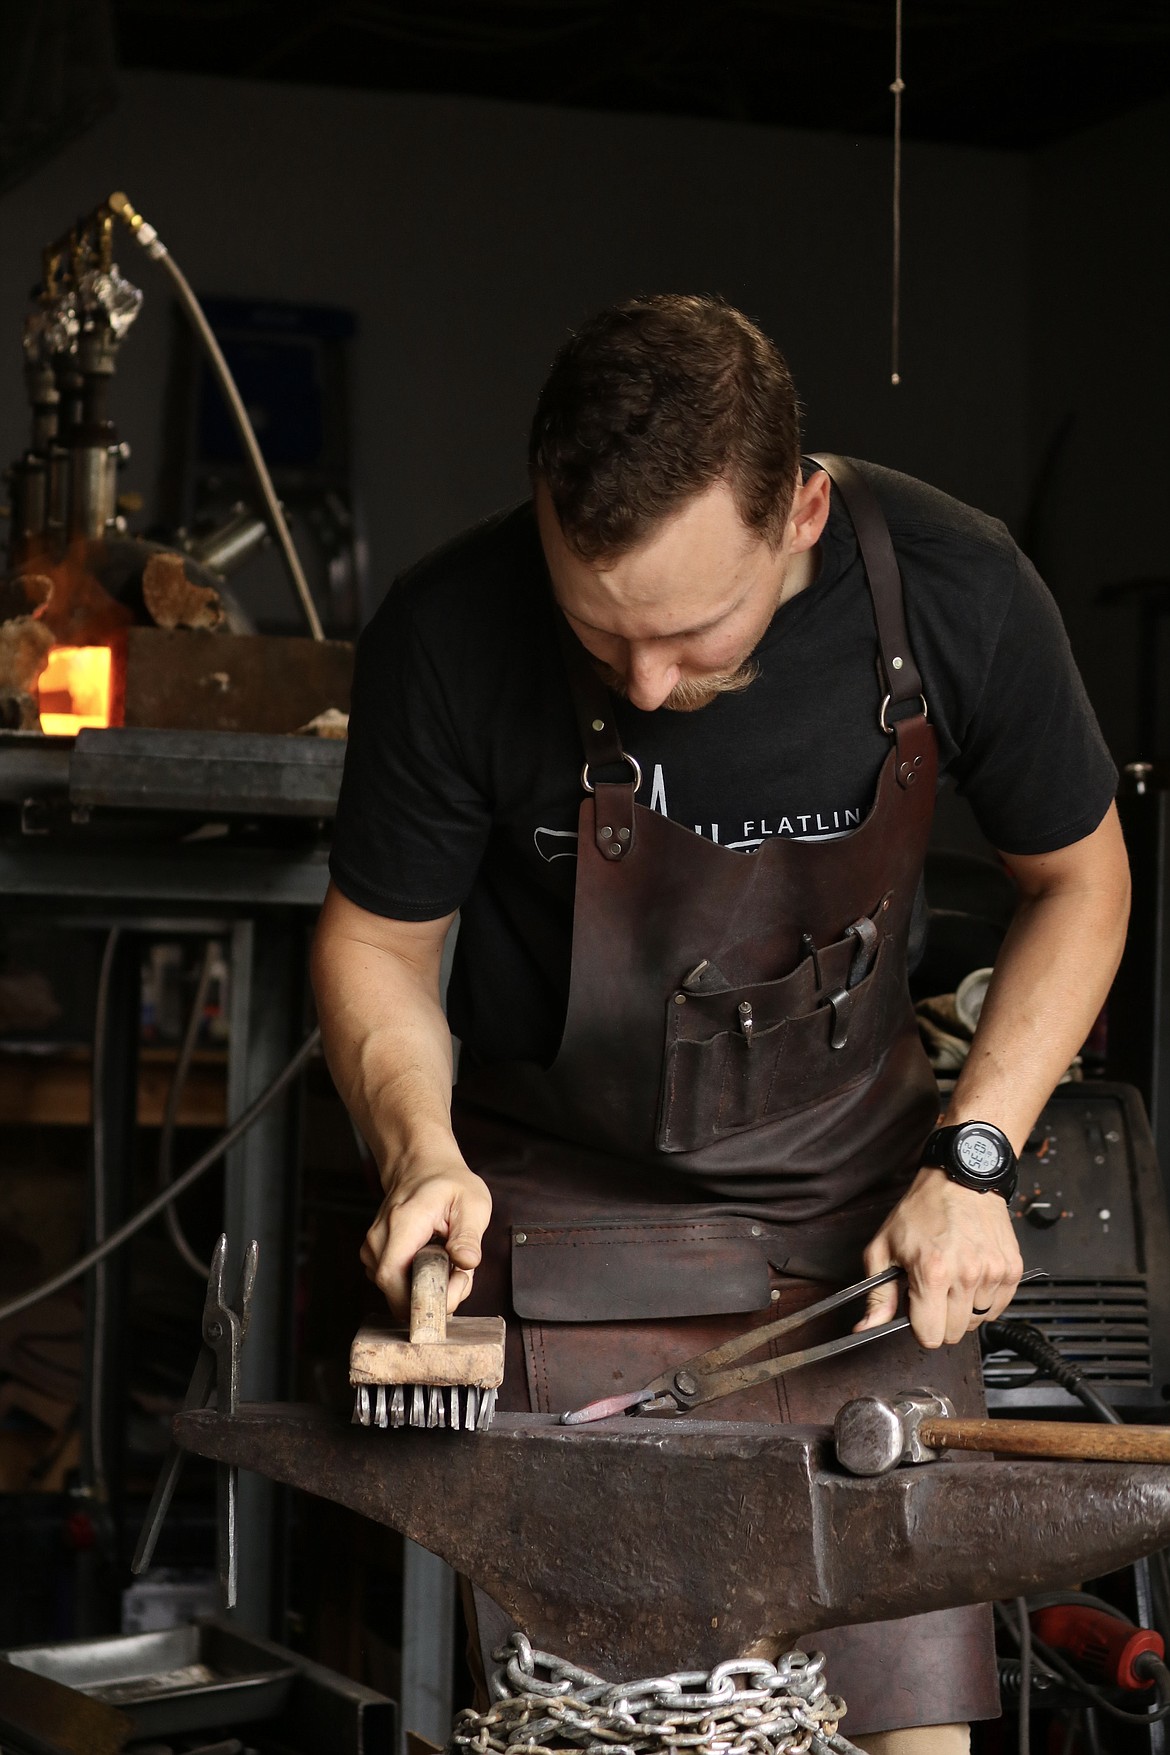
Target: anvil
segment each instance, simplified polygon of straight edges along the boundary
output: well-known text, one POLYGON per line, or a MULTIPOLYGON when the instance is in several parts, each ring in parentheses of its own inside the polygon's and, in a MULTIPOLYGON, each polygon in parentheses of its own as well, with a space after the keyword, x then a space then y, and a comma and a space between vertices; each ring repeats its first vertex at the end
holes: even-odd
POLYGON ((587 1427, 565 1427, 552 1415, 498 1415, 492 1428, 472 1436, 414 1429, 389 1432, 345 1425, 336 1414, 312 1406, 243 1404, 235 1414, 191 1410, 175 1417, 175 1436, 184 1449, 319 1495, 399 1531, 449 1562, 492 1596, 536 1644, 615 1680, 717 1664, 768 1640, 784 1647, 821 1629, 1031 1593, 1102 1575, 1170 1543, 1170 1467, 1105 1463, 1002 1461, 972 1455, 872 1478, 849 1477, 836 1466, 829 1428, 624 1417, 587 1427))

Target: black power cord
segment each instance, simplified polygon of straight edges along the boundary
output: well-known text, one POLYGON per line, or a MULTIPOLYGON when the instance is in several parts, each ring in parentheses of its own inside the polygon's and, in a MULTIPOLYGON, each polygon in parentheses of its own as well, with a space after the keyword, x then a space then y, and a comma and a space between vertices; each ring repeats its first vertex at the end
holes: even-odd
POLYGON ((1027 1637, 1021 1634, 1020 1626, 1009 1614, 1004 1606, 997 1603, 994 1607, 997 1616, 1007 1632, 1021 1648, 1021 1665, 1024 1661, 1025 1644, 1029 1644, 1034 1657, 1038 1656, 1055 1675, 1088 1699, 1097 1710, 1122 1723, 1149 1726, 1158 1724, 1170 1717, 1170 1672, 1163 1663, 1151 1654, 1144 1654, 1135 1661, 1134 1669, 1147 1672, 1163 1698, 1163 1704, 1154 1711, 1147 1713, 1130 1712, 1113 1704, 1102 1691, 1086 1680, 1062 1654, 1039 1639, 1030 1629, 1027 1637))
POLYGON ((986 1352, 1005 1347, 1037 1366, 1040 1371, 1078 1399, 1104 1422, 1115 1424, 1125 1423, 1110 1404, 1093 1389, 1078 1366, 1064 1357, 1040 1331, 1028 1323, 1001 1319, 983 1324, 979 1332, 986 1352))
POLYGON ((0 1323, 55 1293, 82 1276, 139 1232, 217 1162, 243 1135, 300 1072, 316 1051, 321 1038, 318 1027, 313 1029, 283 1068, 210 1148, 170 1184, 100 1244, 49 1280, 0 1306, 0 1323))
MULTIPOLYGON (((1018 1626, 1000 1605, 996 1605, 997 1617, 1020 1646, 1021 1752, 1027 1750, 1025 1720, 1033 1660, 1038 1655, 1048 1668, 1091 1701, 1094 1708, 1119 1721, 1154 1727, 1170 1718, 1170 1670, 1152 1653, 1143 1654, 1133 1666, 1151 1677, 1163 1704, 1151 1713, 1130 1713, 1114 1705, 1065 1659, 1031 1632, 1024 1599, 1017 1599, 1018 1626)), ((1037 1366, 1038 1371, 1065 1389, 1104 1422, 1120 1425, 1125 1423, 1115 1409, 1090 1385, 1079 1367, 1065 1357, 1038 1329, 1022 1321, 1002 1319, 984 1324, 979 1331, 984 1353, 1005 1347, 1037 1366)), ((1149 1562, 1145 1558, 1133 1563, 1141 1623, 1154 1626, 1152 1581, 1149 1562)), ((1167 1583, 1165 1554, 1153 1556, 1164 1590, 1167 1583)), ((1155 1747, 1165 1748, 1160 1733, 1155 1747)), ((1098 1600, 1081 1596, 1081 1600, 1094 1603, 1098 1600)))

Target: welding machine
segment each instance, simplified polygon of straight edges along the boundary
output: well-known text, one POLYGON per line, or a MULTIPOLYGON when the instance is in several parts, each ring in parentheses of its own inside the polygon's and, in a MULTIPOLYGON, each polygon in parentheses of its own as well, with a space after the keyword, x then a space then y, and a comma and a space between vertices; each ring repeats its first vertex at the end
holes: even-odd
MULTIPOLYGON (((1049 1280, 1020 1288, 1004 1319, 1031 1323, 1124 1417, 1165 1419, 1170 1396, 1170 1220, 1148 1120, 1140 1094, 1130 1085, 1092 1080, 1059 1086, 1040 1117, 1020 1158, 1019 1187, 1012 1207, 1025 1267, 1046 1269, 1049 1280)), ((1072 1394, 1005 1349, 985 1356, 984 1372, 989 1408, 1014 1414, 1081 1408, 1072 1394)))

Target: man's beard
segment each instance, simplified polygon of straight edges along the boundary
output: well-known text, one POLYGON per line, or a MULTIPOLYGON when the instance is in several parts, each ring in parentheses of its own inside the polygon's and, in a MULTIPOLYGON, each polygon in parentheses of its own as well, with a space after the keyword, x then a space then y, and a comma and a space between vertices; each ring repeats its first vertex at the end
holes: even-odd
MULTIPOLYGON (((755 681, 759 673, 759 664, 755 658, 749 657, 733 670, 711 672, 699 677, 679 680, 661 704, 663 710, 689 712, 703 708, 719 695, 741 693, 755 681)), ((624 697, 627 692, 624 679, 607 664, 595 659, 595 666, 607 686, 614 692, 624 697)))

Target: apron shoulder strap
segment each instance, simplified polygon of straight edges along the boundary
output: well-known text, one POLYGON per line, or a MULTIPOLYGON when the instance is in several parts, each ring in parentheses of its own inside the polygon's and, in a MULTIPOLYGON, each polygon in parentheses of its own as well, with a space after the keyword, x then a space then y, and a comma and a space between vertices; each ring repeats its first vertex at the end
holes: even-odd
POLYGON ((615 722, 613 697, 599 676, 587 652, 575 635, 562 610, 554 602, 552 610, 585 756, 586 768, 598 769, 623 765, 625 756, 615 722))
POLYGON ((641 769, 635 758, 623 750, 614 717, 614 701, 560 609, 554 606, 557 630, 585 755, 580 784, 593 799, 593 836, 599 851, 605 859, 622 859, 633 853, 635 843, 635 796, 641 784, 641 769), (612 779, 612 769, 624 765, 628 771, 620 781, 612 779), (610 771, 611 778, 601 779, 601 771, 610 771))
POLYGON ((922 679, 911 649, 905 617, 903 583, 884 514, 868 482, 852 461, 836 454, 815 453, 807 459, 824 470, 839 491, 855 530, 874 609, 884 686, 890 711, 910 702, 916 704, 923 695, 922 679))

